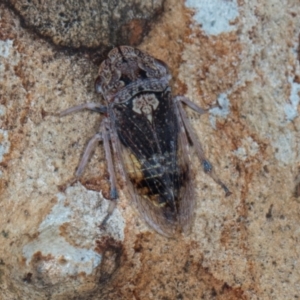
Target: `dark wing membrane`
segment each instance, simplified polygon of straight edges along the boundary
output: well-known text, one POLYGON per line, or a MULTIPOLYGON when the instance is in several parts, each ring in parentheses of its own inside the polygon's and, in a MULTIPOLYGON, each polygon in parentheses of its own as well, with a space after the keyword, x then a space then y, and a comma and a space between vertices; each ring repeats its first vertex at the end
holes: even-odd
POLYGON ((122 104, 115 105, 111 114, 112 126, 113 131, 119 136, 115 141, 115 148, 124 173, 128 188, 136 207, 147 223, 159 233, 166 236, 172 236, 178 231, 185 231, 189 229, 194 209, 194 199, 188 151, 188 144, 186 135, 179 117, 176 105, 168 92, 160 93, 143 93, 122 104))

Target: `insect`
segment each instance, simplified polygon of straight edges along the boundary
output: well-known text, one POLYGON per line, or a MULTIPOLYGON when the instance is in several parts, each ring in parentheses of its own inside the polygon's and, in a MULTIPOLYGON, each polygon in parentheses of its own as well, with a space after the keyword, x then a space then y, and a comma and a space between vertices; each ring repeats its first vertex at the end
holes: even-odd
MULTIPOLYGON (((101 93, 107 104, 87 103, 64 110, 61 115, 67 114, 85 109, 92 110, 106 115, 101 124, 99 130, 89 142, 76 172, 77 178, 81 175, 95 146, 102 140, 109 170, 111 198, 117 199, 116 177, 113 160, 118 162, 120 170, 124 178, 133 202, 140 214, 149 225, 160 234, 169 237, 173 236, 178 232, 188 232, 193 218, 195 203, 190 146, 193 146, 205 172, 211 176, 224 190, 227 197, 231 193, 224 183, 217 177, 210 163, 206 158, 202 147, 191 127, 184 109, 183 103, 200 114, 207 112, 196 105, 188 99, 181 96, 173 97, 171 93, 170 84, 171 77, 167 65, 163 62, 138 49, 127 46, 119 46, 109 52, 108 58, 101 63, 98 76, 95 83, 96 92, 101 93)), ((109 208, 108 217, 114 208, 113 204, 109 208)))

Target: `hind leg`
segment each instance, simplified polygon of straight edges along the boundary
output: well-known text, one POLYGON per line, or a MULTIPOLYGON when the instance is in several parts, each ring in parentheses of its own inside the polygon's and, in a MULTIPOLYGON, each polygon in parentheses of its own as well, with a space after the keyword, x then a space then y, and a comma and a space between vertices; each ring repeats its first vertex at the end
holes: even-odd
POLYGON ((227 187, 218 177, 214 171, 211 164, 205 156, 203 148, 192 128, 185 111, 182 106, 182 103, 184 103, 192 109, 200 114, 203 114, 209 111, 199 107, 188 99, 185 97, 179 96, 175 98, 175 99, 179 112, 182 121, 186 131, 196 151, 196 153, 203 167, 205 173, 209 175, 214 181, 222 187, 225 192, 225 195, 228 196, 232 193, 230 191, 227 187))

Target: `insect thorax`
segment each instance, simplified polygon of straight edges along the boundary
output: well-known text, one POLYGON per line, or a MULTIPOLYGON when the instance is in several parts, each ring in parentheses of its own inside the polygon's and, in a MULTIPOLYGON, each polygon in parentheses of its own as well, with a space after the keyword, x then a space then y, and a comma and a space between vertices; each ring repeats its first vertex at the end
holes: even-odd
POLYGON ((99 75, 96 81, 96 90, 101 93, 108 102, 120 103, 129 99, 128 97, 133 97, 138 93, 144 91, 162 91, 166 89, 172 76, 169 73, 168 68, 164 63, 137 49, 125 46, 121 46, 114 49, 109 53, 109 57, 100 66, 99 71, 99 75))

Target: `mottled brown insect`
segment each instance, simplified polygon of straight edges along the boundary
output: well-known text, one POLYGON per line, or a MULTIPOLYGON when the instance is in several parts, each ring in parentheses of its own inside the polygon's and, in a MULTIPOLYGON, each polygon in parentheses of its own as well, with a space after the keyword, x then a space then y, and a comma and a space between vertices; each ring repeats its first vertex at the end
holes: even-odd
POLYGON ((101 124, 99 132, 91 139, 86 149, 75 176, 81 175, 93 149, 98 142, 102 141, 104 145, 110 178, 111 190, 111 199, 117 199, 116 179, 111 148, 112 147, 134 204, 147 223, 159 233, 166 236, 172 236, 179 231, 186 232, 190 227, 194 211, 195 201, 190 155, 190 145, 193 145, 205 171, 225 190, 226 196, 230 195, 230 191, 218 178, 213 171, 212 166, 205 157, 202 147, 192 129, 182 106, 182 102, 201 115, 207 111, 197 106, 185 97, 178 96, 174 98, 171 93, 169 82, 171 78, 168 68, 165 63, 137 49, 127 46, 121 46, 111 50, 106 60, 100 65, 99 74, 95 84, 97 92, 102 94, 106 102, 105 106, 95 103, 82 104, 62 112, 63 115, 84 109, 88 109, 107 114, 101 124))

